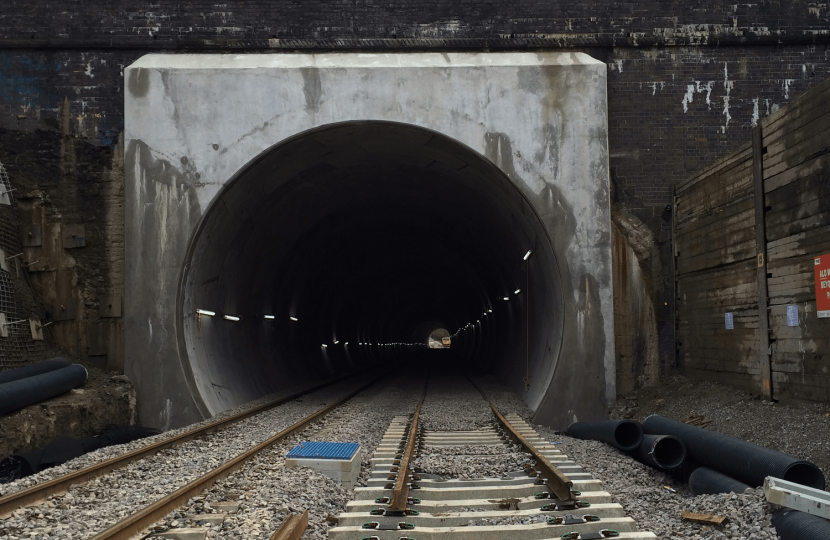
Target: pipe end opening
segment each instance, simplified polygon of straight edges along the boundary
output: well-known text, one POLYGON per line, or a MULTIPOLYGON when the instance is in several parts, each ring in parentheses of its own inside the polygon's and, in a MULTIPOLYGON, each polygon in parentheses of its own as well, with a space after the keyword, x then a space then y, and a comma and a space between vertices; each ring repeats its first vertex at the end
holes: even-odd
POLYGON ((621 421, 615 429, 614 436, 619 448, 625 451, 630 451, 636 449, 642 441, 643 437, 643 430, 639 423, 629 420, 621 421))
POLYGON ((786 469, 783 476, 784 480, 821 490, 825 490, 825 479, 821 470, 815 465, 809 462, 804 461, 793 464, 786 469))
POLYGON ((654 446, 654 450, 653 457, 656 463, 661 467, 665 469, 674 469, 680 466, 686 458, 686 450, 685 446, 681 440, 673 436, 666 436, 659 439, 654 446))

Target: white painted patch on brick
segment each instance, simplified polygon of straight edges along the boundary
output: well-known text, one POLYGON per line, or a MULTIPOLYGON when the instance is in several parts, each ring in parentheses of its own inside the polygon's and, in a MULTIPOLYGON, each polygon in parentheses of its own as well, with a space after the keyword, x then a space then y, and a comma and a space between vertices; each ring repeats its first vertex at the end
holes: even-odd
POLYGON ((684 113, 688 112, 688 104, 694 101, 693 100, 695 89, 695 85, 687 85, 686 93, 683 98, 682 102, 684 113))
POLYGON ((789 99, 789 89, 790 85, 794 82, 794 79, 784 79, 782 82, 782 87, 784 91, 784 97, 785 99, 789 99))
POLYGON ((621 60, 615 60, 615 63, 617 67, 617 69, 621 74, 623 71, 623 61, 621 60))
POLYGON ((723 102, 724 106, 723 113, 725 117, 725 123, 721 129, 722 133, 725 133, 731 119, 731 116, 729 112, 729 108, 730 94, 734 84, 734 82, 728 79, 728 64, 726 61, 724 64, 724 86, 726 94, 723 98, 723 102))
POLYGON ((755 98, 753 101, 753 112, 751 120, 751 126, 756 128, 759 117, 759 98, 755 98))

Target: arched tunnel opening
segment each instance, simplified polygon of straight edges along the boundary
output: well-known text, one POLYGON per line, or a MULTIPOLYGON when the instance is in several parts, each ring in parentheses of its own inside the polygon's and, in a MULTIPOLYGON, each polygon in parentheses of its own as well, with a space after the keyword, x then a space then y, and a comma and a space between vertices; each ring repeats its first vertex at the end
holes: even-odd
POLYGON ((347 375, 371 366, 407 362, 415 350, 429 352, 426 345, 429 334, 441 327, 451 333, 451 349, 432 352, 442 357, 437 369, 452 367, 498 374, 534 409, 543 398, 555 370, 562 333, 562 302, 557 262, 543 224, 518 187, 492 162, 468 147, 437 132, 406 124, 369 121, 333 124, 305 132, 274 145, 240 170, 213 200, 191 241, 178 301, 189 384, 211 414, 314 378, 347 375))

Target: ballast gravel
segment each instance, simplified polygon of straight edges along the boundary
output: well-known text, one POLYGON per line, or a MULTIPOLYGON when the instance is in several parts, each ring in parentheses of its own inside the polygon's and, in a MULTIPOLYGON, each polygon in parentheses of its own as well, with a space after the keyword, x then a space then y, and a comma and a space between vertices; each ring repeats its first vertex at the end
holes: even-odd
MULTIPOLYGON (((523 466, 532 462, 531 457, 518 446, 501 444, 450 446, 429 446, 422 448, 412 464, 423 473, 437 475, 446 479, 469 479, 489 477, 494 478, 503 477, 508 473, 522 470, 523 466)), ((436 431, 440 432, 488 430, 494 426, 494 416, 488 404, 467 379, 461 376, 447 375, 431 379, 420 416, 425 432, 436 431)))
POLYGON ((394 416, 411 414, 415 407, 424 381, 402 378, 385 382, 360 394, 341 407, 290 440, 276 445, 252 459, 243 469, 218 482, 201 497, 190 500, 187 508, 168 515, 163 524, 168 526, 178 520, 178 526, 193 526, 197 524, 196 516, 207 513, 217 513, 215 507, 222 501, 240 501, 239 511, 227 517, 222 523, 210 526, 207 538, 228 539, 268 539, 289 515, 309 510, 309 526, 304 535, 303 539, 323 539, 337 520, 331 519, 344 510, 354 493, 312 468, 285 468, 285 454, 301 441, 358 442, 361 446, 361 473, 357 483, 364 486, 371 473, 370 458, 394 416))
POLYGON ((91 537, 130 515, 254 446, 347 393, 356 384, 354 380, 335 384, 251 417, 210 435, 175 446, 83 484, 73 485, 66 494, 53 497, 45 504, 15 511, 12 517, 3 523, 0 532, 15 538, 58 538, 77 539, 91 537))
MULTIPOLYGON (((285 396, 289 396, 299 392, 303 388, 293 388, 280 393, 267 396, 223 412, 203 421, 180 428, 166 431, 161 434, 141 439, 125 444, 106 447, 83 455, 58 466, 47 469, 35 474, 7 484, 0 484, 0 496, 4 496, 102 462, 138 449, 144 448, 161 441, 167 440, 187 431, 245 412, 285 396)), ((327 390, 322 388, 321 392, 338 392, 352 383, 337 382, 327 390)), ((279 409, 271 410, 276 413, 279 409)), ((256 421, 252 418, 248 421, 256 421)))
MULTIPOLYGON (((581 440, 559 435, 546 426, 533 426, 543 438, 558 443, 557 448, 603 483, 603 488, 612 495, 612 499, 623 506, 627 515, 635 520, 639 529, 653 532, 660 538, 681 538, 685 540, 711 540, 734 539, 752 540, 777 539, 777 534, 771 524, 772 506, 766 502, 762 489, 747 490, 744 494, 730 494, 693 496, 686 486, 665 474, 638 462, 616 449, 601 442, 581 440), (708 526, 682 520, 681 511, 720 515, 728 518, 728 524, 723 527, 708 526)), ((478 382, 504 414, 512 412, 518 414, 530 423, 532 414, 513 392, 490 380, 478 382)))

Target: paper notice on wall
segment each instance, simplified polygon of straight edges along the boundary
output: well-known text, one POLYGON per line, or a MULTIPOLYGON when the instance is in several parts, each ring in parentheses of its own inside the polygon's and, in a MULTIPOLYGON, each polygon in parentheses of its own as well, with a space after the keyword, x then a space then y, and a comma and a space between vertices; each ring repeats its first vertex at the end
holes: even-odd
POLYGON ((830 253, 814 258, 816 305, 818 318, 830 318, 830 253))
POLYGON ((798 326, 799 322, 798 307, 795 305, 787 305, 787 326, 794 327, 798 326))
POLYGON ((725 329, 730 330, 734 329, 733 316, 733 312, 726 312, 725 315, 725 329))

